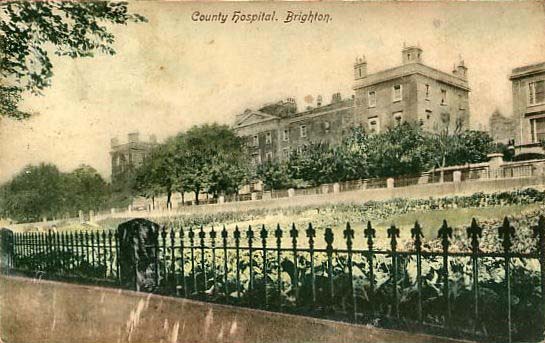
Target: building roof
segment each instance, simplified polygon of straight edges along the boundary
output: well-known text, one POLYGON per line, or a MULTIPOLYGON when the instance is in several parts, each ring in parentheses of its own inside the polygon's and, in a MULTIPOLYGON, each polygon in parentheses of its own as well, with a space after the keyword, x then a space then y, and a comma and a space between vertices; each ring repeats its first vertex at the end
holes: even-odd
POLYGON ((357 81, 353 88, 354 90, 374 85, 394 79, 415 74, 419 74, 465 90, 470 91, 469 85, 467 80, 458 76, 447 73, 420 63, 411 63, 384 70, 368 75, 360 80, 357 81))
POLYGON ((528 65, 515 68, 512 70, 512 74, 509 77, 510 80, 512 80, 537 74, 544 73, 545 73, 545 62, 541 62, 536 64, 528 65))

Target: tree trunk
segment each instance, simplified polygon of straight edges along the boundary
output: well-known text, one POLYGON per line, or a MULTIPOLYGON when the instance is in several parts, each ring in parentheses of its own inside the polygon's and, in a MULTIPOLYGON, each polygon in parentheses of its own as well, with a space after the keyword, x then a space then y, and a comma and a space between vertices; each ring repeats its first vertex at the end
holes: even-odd
POLYGON ((196 188, 195 191, 195 201, 196 205, 199 205, 199 200, 200 188, 196 188))
POLYGON ((185 204, 185 192, 183 191, 181 191, 181 194, 182 206, 186 205, 185 204))
POLYGON ((170 189, 167 193, 167 209, 170 209, 171 207, 171 202, 172 192, 170 189))
POLYGON ((442 162, 440 176, 440 183, 443 183, 444 181, 444 170, 446 163, 446 156, 443 154, 442 158, 442 162))
POLYGON ((151 197, 152 201, 152 209, 155 210, 155 196, 153 196, 151 197))

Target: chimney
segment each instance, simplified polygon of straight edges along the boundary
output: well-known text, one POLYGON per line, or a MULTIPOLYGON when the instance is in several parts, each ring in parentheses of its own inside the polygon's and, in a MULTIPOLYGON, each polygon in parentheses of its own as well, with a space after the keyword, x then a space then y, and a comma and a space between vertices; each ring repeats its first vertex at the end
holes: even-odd
POLYGON ((118 138, 114 137, 115 138, 111 138, 111 147, 113 148, 119 145, 119 142, 118 138))
POLYGON ((402 51, 402 64, 417 63, 422 63, 422 49, 418 46, 406 46, 404 42, 404 45, 402 51))
POLYGON ((333 94, 331 99, 331 103, 333 104, 338 103, 342 101, 341 93, 339 92, 337 92, 333 94))
POLYGON ((139 142, 139 134, 138 132, 128 133, 128 142, 131 143, 135 143, 139 142))
POLYGON ((460 60, 460 61, 456 67, 455 69, 456 71, 454 74, 459 77, 463 79, 467 79, 467 68, 463 60, 460 60))
POLYGON ((354 76, 355 80, 358 80, 363 78, 367 76, 367 63, 365 58, 366 57, 362 55, 361 57, 357 57, 354 66, 354 76))

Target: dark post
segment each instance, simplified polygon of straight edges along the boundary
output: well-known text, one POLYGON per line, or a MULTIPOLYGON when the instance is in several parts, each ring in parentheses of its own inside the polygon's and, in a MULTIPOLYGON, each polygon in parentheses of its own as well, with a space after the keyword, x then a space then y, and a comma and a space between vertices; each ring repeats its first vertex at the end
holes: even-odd
POLYGON ((176 278, 176 259, 175 238, 175 232, 173 227, 171 223, 170 226, 170 230, 169 234, 170 242, 171 264, 170 269, 170 275, 169 282, 174 291, 176 291, 177 290, 176 285, 177 287, 176 278))
POLYGON ((217 287, 216 266, 216 245, 215 240, 217 236, 217 234, 213 226, 210 231, 209 234, 211 242, 212 263, 212 267, 213 289, 213 293, 216 294, 217 292, 217 287))
POLYGON ((352 298, 352 317, 355 323, 357 319, 356 297, 353 280, 353 270, 352 251, 354 235, 354 230, 351 228, 350 223, 347 222, 346 227, 343 233, 344 238, 346 241, 348 262, 347 260, 349 276, 350 284, 350 290, 352 298))
POLYGON ((282 230, 279 224, 277 224, 277 227, 274 233, 275 235, 276 240, 277 260, 277 283, 278 295, 279 293, 278 299, 279 303, 278 304, 281 309, 282 305, 282 283, 281 274, 282 270, 281 259, 281 242, 283 234, 282 230))
POLYGON ((197 281, 195 269, 195 262, 194 243, 194 239, 195 235, 194 231, 192 227, 190 227, 188 233, 189 240, 190 246, 191 272, 193 279, 193 292, 196 293, 197 291, 197 281))
POLYGON ((240 300, 240 241, 241 233, 238 227, 239 226, 235 226, 234 236, 235 240, 236 262, 236 286, 237 300, 240 300))
POLYGON ((376 230, 372 226, 370 221, 367 222, 367 227, 364 231, 364 237, 367 238, 368 252, 368 257, 370 273, 370 294, 369 299, 371 310, 370 312, 374 314, 374 259, 373 244, 374 244, 373 240, 376 236, 376 230))
POLYGON ((296 305, 299 301, 299 277, 297 249, 297 245, 298 231, 294 223, 292 223, 292 227, 290 231, 290 236, 292 239, 292 249, 294 265, 293 276, 293 282, 295 301, 296 305))
POLYGON ((206 291, 208 286, 207 283, 206 261, 205 258, 205 240, 206 234, 205 234, 203 226, 201 224, 199 232, 200 245, 201 257, 201 270, 203 277, 203 292, 205 292, 206 291))
POLYGON ((265 307, 266 308, 268 308, 268 274, 267 251, 267 242, 268 232, 265 227, 265 225, 262 225, 262 228, 260 232, 260 237, 262 241, 262 242, 263 273, 264 293, 265 307))
POLYGON ((250 291, 253 291, 254 287, 254 271, 253 264, 254 266, 253 257, 253 246, 254 232, 250 224, 246 233, 248 242, 249 254, 249 262, 250 282, 250 291))
POLYGON ((161 238, 162 246, 161 253, 157 255, 161 262, 162 260, 162 268, 161 273, 162 271, 161 283, 163 287, 167 284, 164 283, 167 281, 167 243, 166 245, 167 239, 166 241, 167 235, 166 227, 164 224, 161 228, 161 238))
POLYGON ((224 266, 224 290, 225 296, 228 300, 229 295, 228 290, 228 260, 227 243, 228 233, 225 227, 224 225, 221 233, 223 245, 224 260, 223 258, 224 266))
POLYGON ((515 230, 513 226, 511 226, 507 217, 505 217, 502 226, 498 227, 498 232, 499 236, 502 241, 502 245, 504 250, 505 267, 505 278, 507 298, 508 332, 508 342, 511 343, 512 341, 511 324, 511 294, 510 271, 510 257, 509 255, 512 244, 511 240, 515 235, 515 230))
POLYGON ((108 250, 109 256, 109 277, 112 278, 114 274, 113 271, 113 263, 114 259, 113 250, 112 240, 113 238, 113 234, 111 230, 108 230, 108 244, 109 252, 108 250))
POLYGON ((393 288, 395 315, 399 320, 400 315, 399 308, 398 289, 397 285, 398 281, 398 269, 397 246, 397 239, 399 236, 399 230, 396 226, 392 224, 390 228, 387 230, 388 238, 390 238, 391 249, 392 255, 393 279, 393 288))
POLYGON ((158 243, 159 225, 146 219, 138 218, 120 224, 117 230, 119 241, 119 253, 118 257, 119 261, 121 286, 134 289, 138 291, 142 291, 153 292, 158 288, 157 277, 158 272, 156 263, 157 259, 157 252, 156 247, 158 243))
POLYGON ((451 240, 453 230, 448 225, 446 220, 443 220, 443 223, 441 227, 438 232, 438 238, 441 238, 441 242, 443 253, 443 291, 445 299, 446 309, 446 313, 444 323, 447 328, 450 324, 451 312, 451 308, 449 290, 449 274, 448 255, 448 251, 450 244, 449 238, 451 240))
POLYGON ((411 230, 411 236, 414 241, 415 250, 417 259, 417 281, 418 303, 418 320, 421 325, 423 321, 422 300, 422 265, 421 258, 422 246, 422 242, 421 238, 423 237, 421 225, 416 221, 413 228, 411 230))
POLYGON ((538 254, 540 263, 541 289, 541 305, 542 327, 541 331, 543 336, 545 333, 545 218, 542 214, 538 220, 537 226, 533 227, 533 234, 534 238, 538 238, 538 242, 537 249, 538 254))
POLYGON ((472 259, 473 281, 474 305, 474 331, 476 334, 479 324, 479 307, 478 309, 479 301, 478 272, 478 264, 479 242, 479 238, 482 237, 482 228, 478 226, 478 225, 474 217, 472 220, 471 226, 467 228, 467 232, 468 236, 471 240, 472 259))
POLYGON ((333 270, 332 261, 333 247, 332 245, 334 240, 334 236, 333 232, 331 228, 326 228, 324 235, 324 238, 326 242, 326 250, 328 262, 327 266, 328 270, 329 291, 330 299, 330 305, 333 306, 334 295, 333 274, 332 276, 333 270))
POLYGON ((308 237, 309 241, 310 262, 311 272, 311 279, 312 285, 311 283, 312 291, 312 303, 314 307, 316 304, 316 281, 314 261, 314 239, 316 236, 316 231, 313 227, 311 223, 310 222, 306 231, 306 236, 308 237))
POLYGON ((180 226, 179 235, 180 245, 181 265, 181 275, 183 288, 184 296, 186 299, 188 295, 187 290, 187 282, 185 274, 185 264, 184 243, 184 238, 185 234, 183 228, 183 226, 180 226))
POLYGON ((0 231, 0 273, 5 274, 9 274, 10 270, 13 266, 14 251, 13 250, 14 245, 13 244, 13 232, 6 228, 1 228, 0 231))

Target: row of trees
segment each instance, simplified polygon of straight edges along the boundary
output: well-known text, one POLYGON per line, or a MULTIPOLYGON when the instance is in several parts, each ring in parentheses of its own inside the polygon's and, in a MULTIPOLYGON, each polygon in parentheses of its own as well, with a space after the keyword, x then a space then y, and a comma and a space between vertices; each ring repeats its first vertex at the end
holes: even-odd
POLYGON ((29 222, 38 221, 45 217, 50 219, 65 216, 75 217, 79 210, 87 211, 107 208, 114 204, 115 197, 112 196, 111 188, 94 168, 84 165, 68 173, 60 172, 58 168, 51 164, 41 164, 34 166, 27 166, 9 182, 0 187, 0 217, 10 218, 20 222, 29 222))
POLYGON ((269 190, 293 187, 315 186, 320 184, 368 178, 414 175, 438 167, 486 161, 486 155, 496 149, 491 137, 487 133, 478 131, 466 131, 453 134, 436 134, 423 131, 420 126, 405 123, 378 134, 368 135, 361 129, 355 129, 338 147, 320 143, 309 144, 300 152, 294 151, 284 162, 269 162, 255 166, 250 163, 250 157, 242 139, 236 136, 229 127, 215 124, 196 127, 169 139, 155 149, 136 174, 135 190, 137 194, 153 199, 166 193, 168 205, 174 192, 193 193, 198 204, 200 194, 204 192, 213 196, 237 193, 242 186, 252 181, 261 180, 269 190))
POLYGON ((169 139, 152 151, 151 155, 136 172, 135 190, 137 194, 145 196, 154 200, 155 196, 167 194, 167 205, 171 204, 171 197, 174 192, 180 192, 183 198, 185 192, 194 192, 197 204, 200 194, 205 191, 215 197, 221 193, 232 194, 238 192, 240 188, 250 180, 252 174, 247 151, 241 138, 236 136, 228 126, 215 124, 200 126, 195 126, 189 130, 169 139))
POLYGON ((256 175, 270 189, 274 189, 297 186, 303 182, 311 186, 327 183, 372 178, 394 177, 419 174, 425 171, 440 167, 487 161, 487 154, 497 149, 492 139, 487 133, 479 131, 465 131, 450 135, 425 132, 418 126, 405 123, 378 134, 368 135, 358 128, 338 146, 330 146, 322 143, 310 144, 300 153, 294 152, 287 161, 267 163, 258 167, 256 175))

